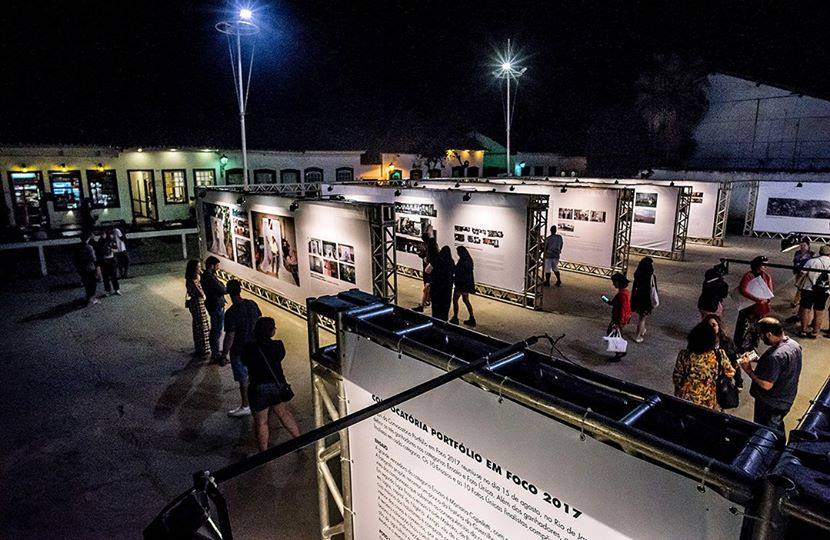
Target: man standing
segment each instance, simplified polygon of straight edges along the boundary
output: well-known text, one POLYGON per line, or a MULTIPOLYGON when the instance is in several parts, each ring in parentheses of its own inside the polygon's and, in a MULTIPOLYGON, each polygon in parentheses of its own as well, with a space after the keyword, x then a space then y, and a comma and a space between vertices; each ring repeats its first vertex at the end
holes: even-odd
POLYGON ((90 306, 100 302, 96 297, 97 287, 97 276, 98 272, 96 262, 96 257, 95 250, 91 243, 91 234, 83 233, 81 237, 81 242, 79 250, 76 254, 75 265, 85 290, 85 297, 86 305, 90 306))
POLYGON ((115 255, 116 259, 119 277, 121 279, 127 278, 129 269, 130 261, 126 245, 126 236, 119 226, 112 229, 116 244, 116 251, 115 255))
POLYGON ((561 235, 557 234, 557 227, 552 225, 550 229, 551 235, 545 239, 544 250, 544 258, 545 286, 550 286, 550 277, 552 272, 556 278, 555 286, 561 287, 561 279, 558 267, 561 251, 563 247, 563 239, 561 235))
POLYGON ((122 295, 119 283, 115 255, 115 240, 111 230, 102 231, 101 235, 96 244, 95 250, 98 264, 100 268, 102 279, 106 294, 122 295))
POLYGON ((209 256, 205 261, 205 270, 201 277, 201 282, 205 296, 205 307, 208 313, 210 320, 210 326, 209 341, 214 360, 220 360, 220 340, 222 333, 224 314, 226 288, 217 277, 216 273, 219 268, 220 262, 218 258, 214 256, 209 256))
POLYGON ((771 317, 764 317, 756 325, 758 334, 769 347, 757 361, 757 365, 754 370, 746 356, 742 357, 740 361, 742 368, 753 382, 749 393, 755 398, 754 421, 775 430, 784 431, 783 419, 788 414, 796 396, 802 362, 802 350, 799 344, 784 334, 780 321, 771 317))
POLYGON ((801 291, 799 303, 799 316, 801 325, 798 336, 808 338, 816 338, 822 326, 824 311, 827 306, 827 301, 830 294, 830 277, 827 272, 818 272, 809 270, 821 270, 830 271, 830 245, 826 244, 820 247, 819 256, 810 259, 803 263, 802 269, 803 279, 801 283, 801 291))
POLYGON ((261 316, 261 312, 254 300, 242 299, 241 294, 241 283, 237 280, 230 280, 227 284, 227 292, 231 299, 232 305, 227 311, 224 318, 225 334, 222 358, 226 360, 229 356, 234 379, 239 385, 241 400, 241 406, 228 412, 230 417, 241 417, 250 415, 250 409, 248 399, 248 374, 247 369, 240 359, 245 346, 254 339, 254 327, 256 322, 261 316))

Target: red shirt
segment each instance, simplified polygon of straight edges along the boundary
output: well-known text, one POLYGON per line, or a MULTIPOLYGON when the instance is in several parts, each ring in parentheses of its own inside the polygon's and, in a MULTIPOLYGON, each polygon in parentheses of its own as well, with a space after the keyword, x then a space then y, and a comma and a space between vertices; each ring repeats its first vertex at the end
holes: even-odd
POLYGON ((612 324, 620 326, 624 326, 630 321, 631 315, 631 298, 630 291, 626 288, 618 289, 618 292, 611 301, 612 311, 612 324))
MULTIPOLYGON (((747 290, 748 283, 757 276, 750 270, 743 275, 739 286, 739 290, 742 295, 755 303, 755 313, 758 318, 762 318, 770 312, 769 302, 765 302, 749 294, 747 290)), ((771 275, 766 272, 762 272, 761 275, 768 288, 773 292, 773 283, 771 275)))

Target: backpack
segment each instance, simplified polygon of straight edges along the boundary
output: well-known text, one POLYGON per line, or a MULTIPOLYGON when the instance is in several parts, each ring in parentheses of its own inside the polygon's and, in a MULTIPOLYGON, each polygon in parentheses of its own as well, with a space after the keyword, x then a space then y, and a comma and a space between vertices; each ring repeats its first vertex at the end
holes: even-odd
POLYGON ((828 272, 822 272, 812 285, 812 289, 817 292, 824 293, 830 291, 830 278, 828 272))

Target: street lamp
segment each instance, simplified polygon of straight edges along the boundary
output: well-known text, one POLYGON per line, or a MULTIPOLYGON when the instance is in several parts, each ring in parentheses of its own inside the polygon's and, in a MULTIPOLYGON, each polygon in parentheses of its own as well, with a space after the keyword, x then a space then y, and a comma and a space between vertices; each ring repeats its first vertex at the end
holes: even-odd
POLYGON ((249 8, 241 8, 238 12, 236 18, 220 22, 216 25, 216 29, 227 36, 229 50, 236 95, 239 109, 243 168, 243 185, 246 190, 248 186, 248 167, 245 118, 255 49, 255 40, 251 47, 250 57, 248 61, 247 78, 243 78, 242 38, 258 35, 260 29, 253 19, 253 11, 249 8))
MULTIPOLYGON (((493 76, 499 79, 504 79, 506 84, 506 108, 505 112, 506 128, 506 167, 507 175, 511 177, 510 148, 510 136, 513 113, 513 109, 511 106, 511 81, 515 81, 517 91, 518 86, 518 79, 527 71, 527 67, 522 67, 518 65, 519 60, 515 55, 511 48, 510 40, 508 38, 506 51, 498 54, 498 68, 493 72, 493 76)), ((513 108, 515 105, 515 96, 514 101, 513 108)))

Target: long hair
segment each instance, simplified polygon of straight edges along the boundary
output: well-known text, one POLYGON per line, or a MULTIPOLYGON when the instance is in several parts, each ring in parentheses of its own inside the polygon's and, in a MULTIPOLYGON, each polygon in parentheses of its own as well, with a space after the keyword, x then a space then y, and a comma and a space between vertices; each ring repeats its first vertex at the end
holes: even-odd
POLYGON ((438 254, 438 263, 447 267, 451 267, 454 263, 452 256, 451 249, 447 246, 443 246, 440 250, 438 254))
POLYGON ((715 321, 718 326, 718 331, 717 335, 718 339, 722 345, 726 340, 730 339, 725 324, 717 314, 711 313, 705 316, 702 320, 703 323, 708 324, 712 321, 715 321))
POLYGON ((457 246, 456 251, 458 255, 458 265, 460 266, 469 268, 472 271, 474 264, 472 259, 467 248, 463 246, 457 246))
POLYGON ((426 259, 428 263, 434 264, 437 260, 439 253, 439 249, 438 244, 435 238, 427 238, 425 243, 426 247, 426 259))
POLYGON ((717 336, 713 328, 706 322, 701 322, 692 328, 687 338, 687 350, 693 353, 703 353, 714 350, 717 340, 717 336))
POLYGON ((198 259, 192 259, 187 262, 185 274, 185 280, 194 280, 199 274, 198 269, 200 262, 198 259))
POLYGON ((653 259, 650 257, 644 257, 639 263, 634 273, 634 281, 636 286, 648 286, 654 273, 653 259))
POLYGON ((256 322, 253 330, 254 336, 257 341, 268 341, 276 334, 276 324, 274 319, 270 317, 260 317, 256 322))

